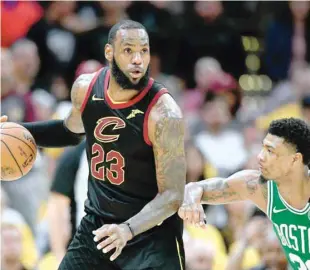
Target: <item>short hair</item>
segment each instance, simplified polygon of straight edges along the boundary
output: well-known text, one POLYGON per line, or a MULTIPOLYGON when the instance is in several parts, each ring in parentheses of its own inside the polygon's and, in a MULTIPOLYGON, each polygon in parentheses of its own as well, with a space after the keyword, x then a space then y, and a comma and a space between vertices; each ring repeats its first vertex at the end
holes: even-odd
POLYGON ((109 44, 113 44, 114 40, 116 36, 117 31, 121 29, 142 29, 146 31, 147 32, 146 28, 140 23, 132 20, 122 20, 116 24, 110 29, 108 37, 108 42, 109 44))
POLYGON ((294 146, 297 152, 301 153, 303 157, 303 164, 310 166, 310 129, 306 122, 300 119, 296 118, 285 118, 272 121, 268 129, 268 133, 282 138, 288 143, 294 146))
POLYGON ((11 52, 14 54, 16 50, 20 49, 18 48, 23 48, 27 46, 32 46, 36 48, 37 50, 37 46, 36 43, 29 39, 25 38, 20 38, 22 39, 19 39, 12 44, 10 48, 11 52))

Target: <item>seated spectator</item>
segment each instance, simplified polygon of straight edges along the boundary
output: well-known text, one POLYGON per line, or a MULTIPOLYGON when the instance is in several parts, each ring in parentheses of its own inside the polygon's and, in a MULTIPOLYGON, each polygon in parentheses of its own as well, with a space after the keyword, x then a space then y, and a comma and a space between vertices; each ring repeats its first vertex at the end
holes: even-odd
POLYGON ((2 223, 1 226, 1 268, 5 270, 27 270, 23 264, 21 259, 23 250, 22 240, 22 236, 21 232, 18 227, 11 224, 2 223))
POLYGON ((30 27, 41 18, 43 14, 43 10, 40 6, 36 1, 1 1, 1 46, 8 48, 17 40, 24 37, 27 33, 30 27))
POLYGON ((207 243, 197 239, 190 239, 184 243, 185 254, 186 260, 186 270, 223 270, 226 264, 226 256, 216 251, 211 243, 207 243))

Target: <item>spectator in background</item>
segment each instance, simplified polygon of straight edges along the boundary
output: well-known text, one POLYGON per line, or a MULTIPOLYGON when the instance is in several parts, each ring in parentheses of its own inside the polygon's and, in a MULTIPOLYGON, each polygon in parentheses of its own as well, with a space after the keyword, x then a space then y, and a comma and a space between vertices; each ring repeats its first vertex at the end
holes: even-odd
POLYGON ((79 40, 79 52, 83 59, 95 59, 101 63, 105 63, 106 61, 104 53, 105 44, 107 43, 108 39, 108 34, 111 27, 115 24, 121 20, 130 18, 127 13, 127 8, 131 5, 131 1, 99 1, 98 4, 101 9, 102 15, 98 20, 97 27, 94 28, 81 34, 79 40))
POLYGON ((192 182, 194 182, 205 179, 205 160, 203 156, 197 148, 191 143, 187 143, 186 148, 187 173, 186 181, 187 183, 192 182))
POLYGON ((267 235, 264 239, 263 251, 262 256, 262 261, 261 265, 253 268, 250 270, 287 270, 289 265, 286 258, 282 248, 277 237, 272 229, 268 229, 267 235))
POLYGON ((35 43, 28 39, 20 39, 11 46, 11 50, 14 64, 14 70, 17 84, 16 89, 19 93, 24 94, 28 93, 33 87, 37 75, 40 67, 40 59, 38 53, 38 49, 35 43))
POLYGON ((186 266, 186 270, 215 270, 214 265, 215 255, 215 251, 213 245, 204 242, 200 240, 192 240, 192 239, 186 242, 184 248, 185 248, 186 266))
POLYGON ((23 265, 21 261, 22 251, 22 235, 20 231, 17 226, 16 226, 9 224, 2 223, 1 226, 1 269, 6 270, 29 270, 31 269, 26 269, 23 265))
POLYGON ((234 172, 239 168, 244 165, 247 157, 247 153, 245 147, 243 135, 240 131, 232 127, 232 116, 229 102, 225 96, 223 95, 212 92, 208 92, 205 98, 205 102, 201 109, 201 115, 204 126, 203 125, 204 130, 198 133, 194 140, 196 146, 202 154, 207 162, 218 172, 216 174, 224 177, 234 172), (234 159, 230 159, 233 155, 234 159))
POLYGON ((196 61, 200 58, 206 56, 211 56, 218 60, 225 71, 231 74, 236 78, 243 74, 245 70, 245 54, 241 40, 241 36, 232 24, 227 19, 225 16, 225 11, 221 1, 195 1, 191 2, 187 2, 183 19, 186 20, 182 34, 182 47, 177 68, 181 69, 182 78, 186 78, 187 85, 191 87, 194 67, 196 61))
POLYGON ((280 117, 302 117, 300 107, 300 103, 303 96, 310 93, 310 65, 303 68, 294 67, 291 71, 290 79, 279 83, 274 88, 266 101, 264 106, 257 111, 252 113, 247 116, 248 121, 256 120, 257 127, 263 130, 267 129, 271 121, 280 117))
POLYGON ((51 250, 59 264, 64 256, 68 245, 76 230, 79 225, 81 220, 84 215, 84 203, 87 197, 88 171, 88 166, 84 141, 78 146, 64 152, 60 158, 58 164, 52 184, 48 205, 47 215, 49 222, 49 231, 51 250))
POLYGON ((151 68, 150 73, 151 77, 158 81, 159 81, 169 89, 169 93, 173 96, 177 103, 180 103, 180 99, 183 91, 183 84, 181 80, 177 77, 172 75, 165 74, 162 70, 162 60, 160 57, 160 55, 153 51, 151 53, 151 60, 150 64, 151 68))
POLYGON ((35 113, 37 121, 41 121, 50 120, 51 116, 54 113, 56 105, 56 98, 52 95, 46 91, 42 89, 37 89, 32 92, 32 99, 35 113))
POLYGON ((203 103, 204 98, 207 91, 209 91, 209 87, 212 81, 222 76, 223 72, 224 73, 219 62, 215 59, 210 57, 203 57, 196 62, 195 67, 194 76, 196 85, 194 89, 189 89, 185 91, 180 102, 186 118, 189 122, 190 127, 195 124, 195 122, 197 119, 199 111, 203 103))
POLYGON ((36 1, 8 1, 4 0, 6 1, 1 1, 1 47, 9 47, 17 40, 24 37, 27 33, 30 27, 40 19, 43 15, 43 10, 40 6, 36 1))
MULTIPOLYGON (((2 49, 1 62, 1 113, 9 116, 11 121, 17 122, 32 121, 34 114, 32 103, 30 103, 30 92, 27 97, 16 91, 18 82, 26 89, 30 84, 36 69, 32 67, 33 63, 28 59, 18 59, 16 56, 28 58, 30 55, 19 55, 20 52, 33 52, 34 48, 33 42, 25 41, 25 49, 22 45, 24 40, 20 43, 13 45, 13 52, 17 63, 13 63, 13 58, 10 50, 6 49, 2 49), (25 79, 26 80, 18 80, 16 74, 25 79), (29 68, 32 72, 26 71, 26 74, 22 73, 29 68), (14 66, 17 71, 19 72, 14 72, 14 66)), ((47 194, 48 182, 47 172, 45 166, 48 164, 44 163, 40 164, 40 159, 42 162, 42 157, 39 151, 38 153, 36 163, 30 172, 24 176, 22 181, 2 182, 1 185, 8 195, 11 200, 11 206, 22 214, 33 233, 35 233, 38 210, 42 201, 47 194)))
POLYGON ((288 1, 290 2, 275 3, 274 6, 278 11, 274 20, 270 23, 265 36, 265 68, 269 76, 275 81, 283 80, 288 78, 289 70, 304 66, 305 62, 310 62, 310 12, 309 14, 310 5, 310 1, 288 1))
POLYGON ((20 122, 25 120, 25 103, 23 97, 15 91, 16 85, 16 78, 15 80, 13 61, 11 52, 7 49, 2 48, 1 51, 1 115, 7 115, 11 121, 16 122, 20 122))
POLYGON ((303 96, 302 99, 301 103, 302 109, 302 115, 304 120, 310 125, 310 94, 303 96))
POLYGON ((16 81, 16 91, 23 96, 25 104, 25 121, 28 122, 36 121, 36 116, 34 110, 31 94, 38 71, 39 71, 40 61, 38 54, 38 50, 36 44, 31 41, 26 39, 22 39, 15 42, 11 47, 12 57, 14 64, 14 70, 16 81))
POLYGON ((154 52, 154 48, 161 61, 161 69, 163 73, 170 74, 176 74, 177 66, 179 60, 180 40, 180 35, 182 31, 183 22, 182 15, 185 4, 181 1, 132 1, 132 4, 128 7, 127 12, 130 18, 143 24, 146 28, 149 34, 150 41, 152 45, 151 52, 154 52))
POLYGON ((275 234, 272 229, 272 225, 266 217, 254 217, 245 225, 243 230, 239 234, 233 247, 229 257, 226 269, 229 270, 257 269, 264 270, 287 270, 287 263, 284 254, 275 234), (260 255, 256 258, 254 251, 260 255))
POLYGON ((78 66, 75 73, 75 78, 78 78, 80 75, 85 74, 92 73, 97 71, 103 67, 103 65, 99 62, 95 60, 89 59, 91 60, 84 61, 78 65, 78 66))
POLYGON ((27 34, 27 38, 28 38, 35 42, 38 48, 41 61, 41 65, 38 77, 37 86, 44 89, 49 89, 54 74, 61 74, 69 86, 73 80, 73 72, 79 60, 77 51, 78 45, 77 37, 73 31, 66 26, 65 19, 69 16, 73 16, 76 5, 75 1, 49 1, 44 3, 45 9, 44 17, 43 17, 36 23, 32 26, 27 34))
MULTIPOLYGON (((1 188, 1 220, 2 228, 3 226, 16 227, 21 234, 22 242, 22 250, 20 256, 20 263, 28 269, 32 269, 36 263, 38 254, 36 249, 34 237, 29 227, 23 217, 19 212, 14 209, 10 208, 10 204, 9 199, 4 189, 1 188)), ((15 268, 4 268, 6 267, 0 269, 6 270, 10 269, 15 270, 15 268)), ((3 246, 1 254, 2 256, 3 254, 3 246)), ((2 260, 3 263, 3 257, 2 260)))

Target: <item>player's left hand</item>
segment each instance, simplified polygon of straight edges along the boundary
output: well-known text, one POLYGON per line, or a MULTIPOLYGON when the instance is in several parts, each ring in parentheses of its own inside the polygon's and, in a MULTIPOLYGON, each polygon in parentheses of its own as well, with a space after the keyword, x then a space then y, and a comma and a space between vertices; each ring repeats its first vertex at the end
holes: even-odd
POLYGON ((101 239, 106 238, 96 246, 99 249, 103 249, 103 253, 107 253, 113 249, 115 249, 115 252, 111 255, 110 260, 112 261, 116 259, 121 253, 122 249, 124 248, 128 241, 132 239, 132 235, 128 225, 124 224, 108 224, 104 225, 95 231, 93 231, 94 236, 95 234, 94 241, 97 242, 101 240, 101 239))

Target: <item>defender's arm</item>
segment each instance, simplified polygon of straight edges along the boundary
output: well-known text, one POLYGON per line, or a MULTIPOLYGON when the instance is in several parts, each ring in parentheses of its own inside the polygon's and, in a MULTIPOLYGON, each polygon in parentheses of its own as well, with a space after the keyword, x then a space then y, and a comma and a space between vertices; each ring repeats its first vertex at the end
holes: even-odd
POLYGON ((151 111, 149 121, 149 138, 153 145, 154 156, 155 158, 158 192, 157 196, 151 201, 136 215, 127 221, 132 229, 135 236, 159 224, 166 219, 176 213, 182 202, 184 193, 186 173, 186 166, 184 148, 184 124, 181 112, 178 106, 169 94, 164 94, 159 100, 151 111))
POLYGON ((266 212, 267 206, 267 184, 261 180, 261 176, 259 171, 251 170, 245 170, 236 173, 227 178, 211 178, 203 181, 186 184, 184 201, 182 206, 179 210, 180 217, 192 223, 199 223, 203 221, 203 211, 200 204, 226 204, 228 203, 246 200, 250 200, 258 206, 262 211, 266 212))

